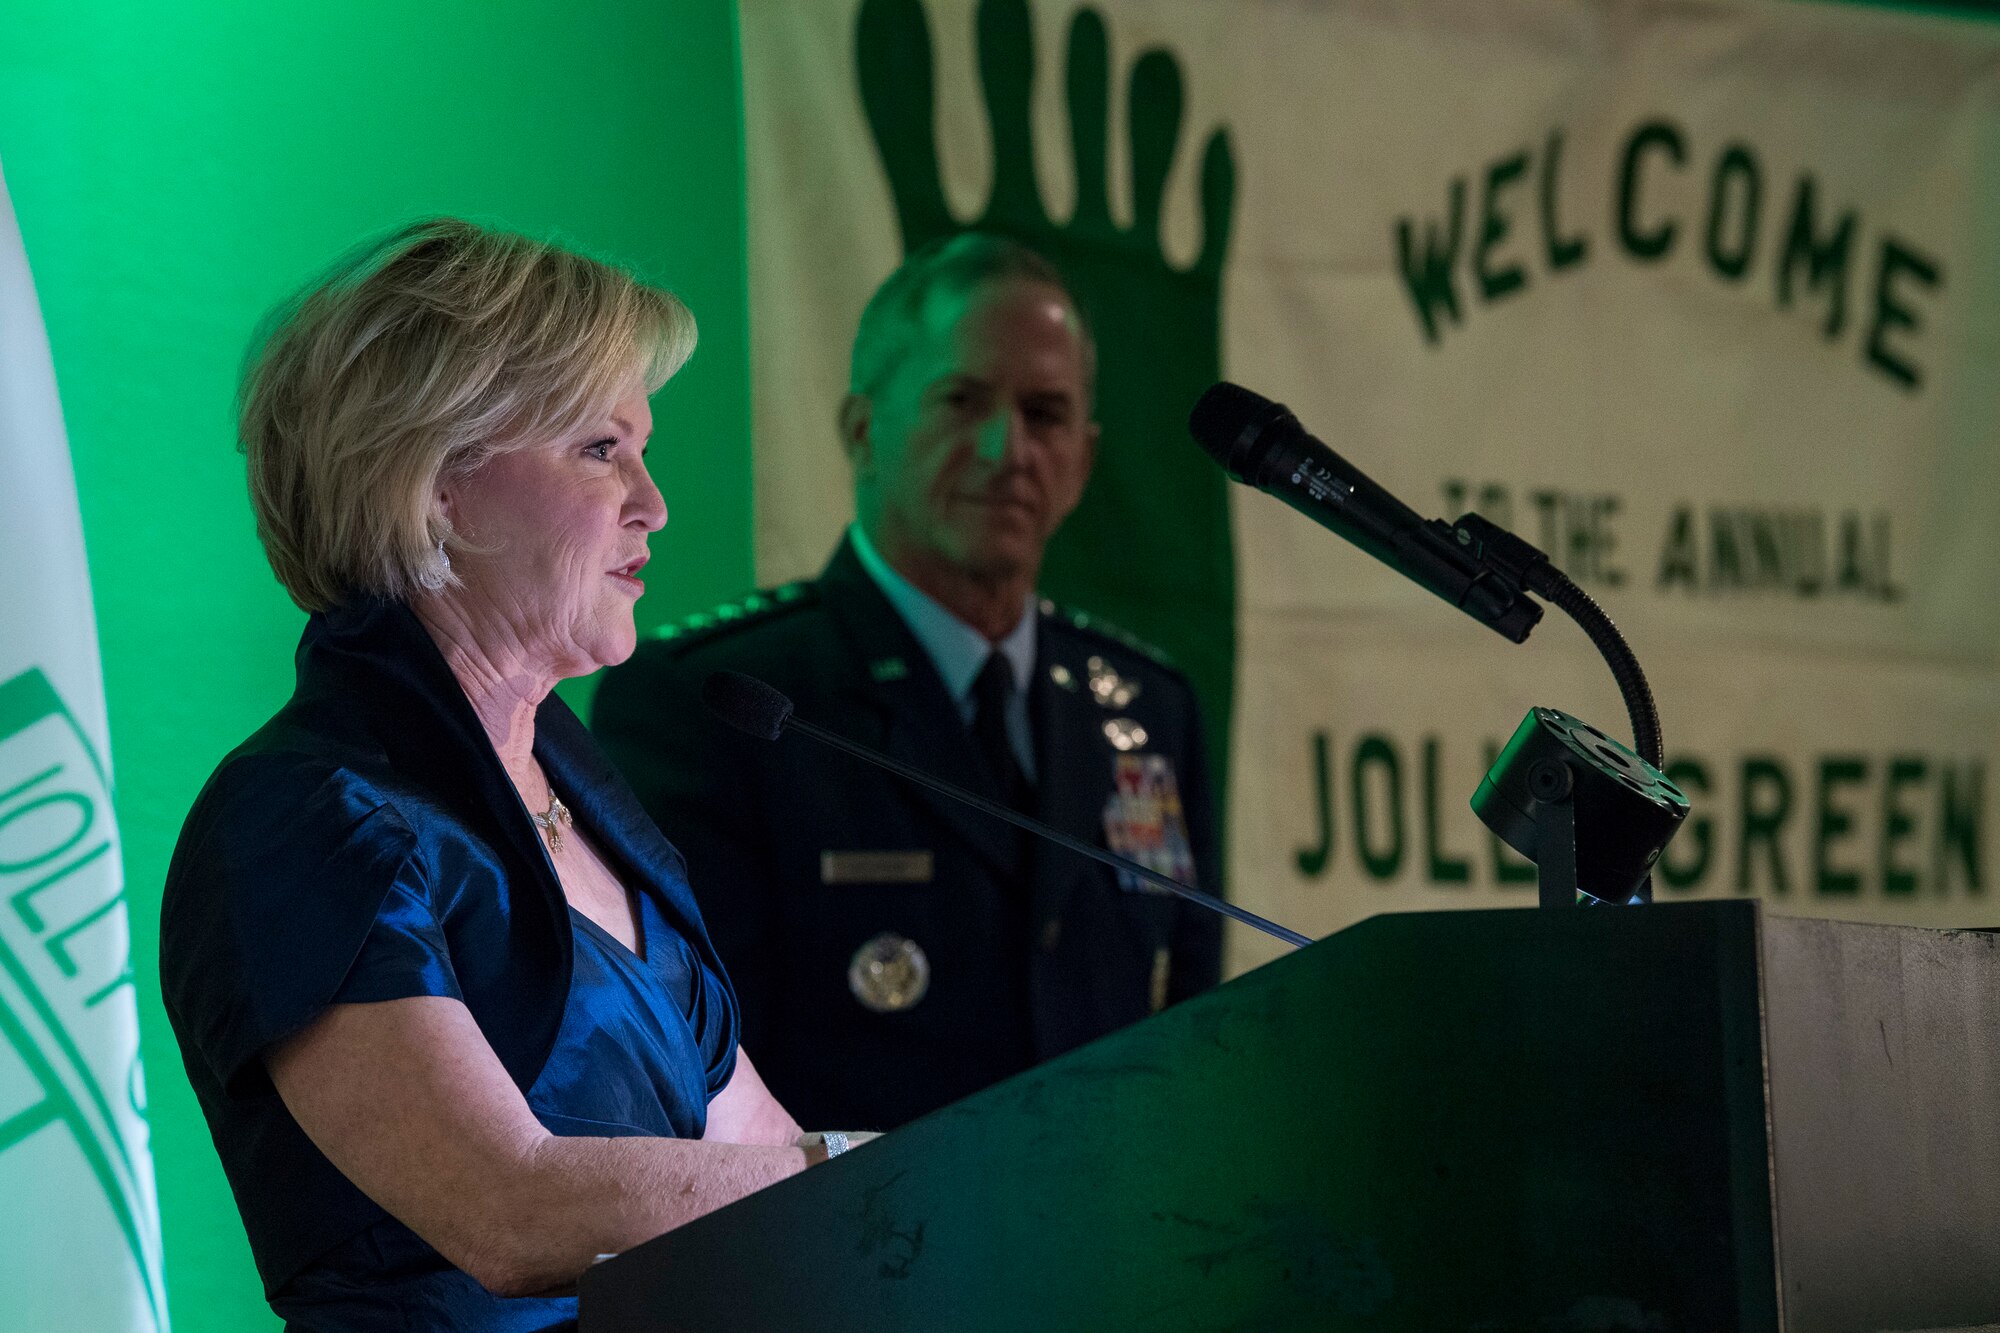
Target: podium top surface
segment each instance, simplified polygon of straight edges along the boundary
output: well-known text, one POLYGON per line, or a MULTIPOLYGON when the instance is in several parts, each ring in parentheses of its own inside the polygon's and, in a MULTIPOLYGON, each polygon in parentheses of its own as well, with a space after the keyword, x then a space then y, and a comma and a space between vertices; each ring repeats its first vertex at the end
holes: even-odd
MULTIPOLYGON (((1923 989, 1924 958, 1993 978, 1999 939, 1767 920, 1743 901, 1565 912, 1506 910, 1378 916, 635 1249, 584 1276, 581 1333, 752 1328, 1001 1330, 1035 1327, 1110 1329, 1666 1330, 1905 1328, 1955 1325, 1977 1275, 1931 1264, 1929 1305, 1880 1304, 1886 1323, 1845 1324, 1828 1268, 1869 1271, 1833 1243, 1853 1231, 1793 1224, 1831 1205, 1791 1184, 1899 1120, 1829 1111, 1852 1100, 1822 1080, 1856 1068, 1821 1018, 1835 1012, 1853 1033, 1871 1025, 1872 984, 1885 949, 1903 951, 1905 1009, 1899 1062, 1956 1067, 1991 1115, 2000 1082, 1962 1051, 2000 1022, 2000 992, 1981 1018, 1951 1025, 1938 1017, 1963 980, 1923 989), (1951 1317, 1893 1322, 1902 1307, 1951 1317)), ((1977 1162, 1951 1206, 2000 1212, 2000 1173, 1977 1162)), ((1935 1219, 1914 1205, 1897 1246, 1936 1239, 1935 1219)), ((1919 1147, 1933 1153, 1963 1141, 1947 1113, 1919 1147)))

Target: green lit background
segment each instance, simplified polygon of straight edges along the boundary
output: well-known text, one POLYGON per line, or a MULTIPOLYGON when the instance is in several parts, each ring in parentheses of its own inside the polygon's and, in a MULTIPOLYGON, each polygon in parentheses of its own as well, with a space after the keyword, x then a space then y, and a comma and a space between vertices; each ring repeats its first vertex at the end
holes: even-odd
POLYGON ((550 234, 627 263, 679 293, 698 315, 702 343, 692 363, 657 399, 653 465, 673 517, 654 545, 652 589, 639 605, 642 627, 736 594, 753 581, 741 125, 732 4, 601 0, 463 0, 415 5, 152 4, 13 0, 0 7, 0 155, 37 281, 62 393, 89 550, 110 715, 173 1324, 180 1333, 272 1329, 243 1233, 160 1004, 156 960, 160 886, 182 817, 218 757, 271 714, 291 689, 291 652, 304 620, 272 579, 255 539, 232 435, 232 388, 248 335, 261 313, 359 239, 420 214, 450 212, 550 234))
MULTIPOLYGON (((159 890, 181 819, 216 759, 276 709, 291 687, 290 653, 304 619, 272 580, 255 541, 232 434, 231 393, 247 336, 263 311, 359 239, 424 213, 457 213, 567 240, 633 266, 683 295, 701 321, 701 350, 657 401, 653 466, 673 515, 655 546, 653 589, 639 605, 641 628, 737 594, 753 583, 743 153, 733 0, 439 0, 423 4, 271 5, 209 0, 154 3, 9 0, 0 9, 0 153, 39 289, 67 415, 90 558, 110 713, 172 1315, 179 1332, 272 1329, 238 1219, 160 1006, 156 963, 159 890)), ((1910 7, 1995 12, 1985 4, 1910 7)), ((589 681, 564 691, 580 705, 589 681)))

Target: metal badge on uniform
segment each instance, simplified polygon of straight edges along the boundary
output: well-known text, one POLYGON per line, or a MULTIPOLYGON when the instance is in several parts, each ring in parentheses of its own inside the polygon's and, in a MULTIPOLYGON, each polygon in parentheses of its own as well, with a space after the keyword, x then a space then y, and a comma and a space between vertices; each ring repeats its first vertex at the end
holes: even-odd
POLYGON ((821 881, 828 885, 863 884, 929 884, 934 876, 934 853, 927 849, 903 850, 822 851, 820 859, 821 881))
MULTIPOLYGON (((1121 753, 1114 760, 1114 788, 1104 807, 1103 818, 1108 849, 1159 873, 1189 885, 1195 884, 1195 865, 1172 759, 1162 754, 1121 753)), ((1129 891, 1168 892, 1122 871, 1120 885, 1129 891)))
POLYGON ((1116 749, 1123 753, 1141 749, 1148 743, 1149 735, 1142 723, 1128 717, 1108 719, 1103 725, 1103 731, 1107 740, 1116 749))
POLYGON ((894 933, 882 933, 865 942, 853 955, 848 972, 850 991, 865 1008, 878 1013, 892 1013, 909 1009, 921 1001, 928 989, 931 971, 927 955, 914 941, 894 933))
POLYGON ((1101 655, 1088 658, 1089 686, 1092 696, 1099 705, 1109 710, 1123 710, 1142 692, 1140 683, 1124 677, 1101 655))

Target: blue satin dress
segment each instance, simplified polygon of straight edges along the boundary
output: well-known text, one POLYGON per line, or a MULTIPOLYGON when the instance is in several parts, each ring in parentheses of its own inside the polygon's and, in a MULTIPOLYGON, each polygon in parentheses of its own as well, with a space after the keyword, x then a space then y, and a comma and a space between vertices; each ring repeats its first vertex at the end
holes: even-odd
MULTIPOLYGON (((651 1136, 701 1138, 708 1100, 727 1083, 734 1059, 733 1011, 680 937, 672 932, 652 894, 639 896, 642 959, 595 922, 570 908, 575 950, 571 991, 554 1051, 528 1095, 529 1106, 553 1135, 594 1137, 651 1136)), ((356 1333, 462 1328, 501 1333, 539 1333, 574 1328, 576 1298, 495 1298, 395 1219, 385 1218, 293 1279, 270 1303, 291 1330, 352 1330, 356 1333)), ((458 996, 451 968, 425 915, 406 901, 383 914, 336 1001, 362 1003, 417 994, 458 996)))
POLYGON ((186 821, 163 894, 160 977, 185 1064, 231 1184, 271 1306, 298 1333, 525 1333, 574 1327, 574 1297, 504 1299, 487 1292, 349 1182, 303 1133, 270 1083, 263 1054, 331 1005, 436 995, 462 1001, 543 1126, 558 1136, 701 1138, 708 1104, 734 1071, 738 1005, 696 909, 682 862, 567 708, 552 695, 537 714, 536 756, 582 832, 635 897, 640 948, 636 953, 569 907, 536 831, 454 677, 406 607, 374 601, 312 617, 299 650, 299 686, 285 709, 219 766, 186 821))

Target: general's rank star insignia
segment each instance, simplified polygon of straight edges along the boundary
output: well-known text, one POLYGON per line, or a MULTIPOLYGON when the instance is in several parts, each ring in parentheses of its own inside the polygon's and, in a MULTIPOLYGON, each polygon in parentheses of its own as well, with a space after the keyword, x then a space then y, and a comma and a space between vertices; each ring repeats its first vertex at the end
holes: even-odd
POLYGON ((1091 656, 1087 662, 1090 692, 1098 704, 1107 709, 1124 709, 1141 693, 1141 687, 1137 682, 1124 679, 1112 665, 1100 656, 1091 656))

